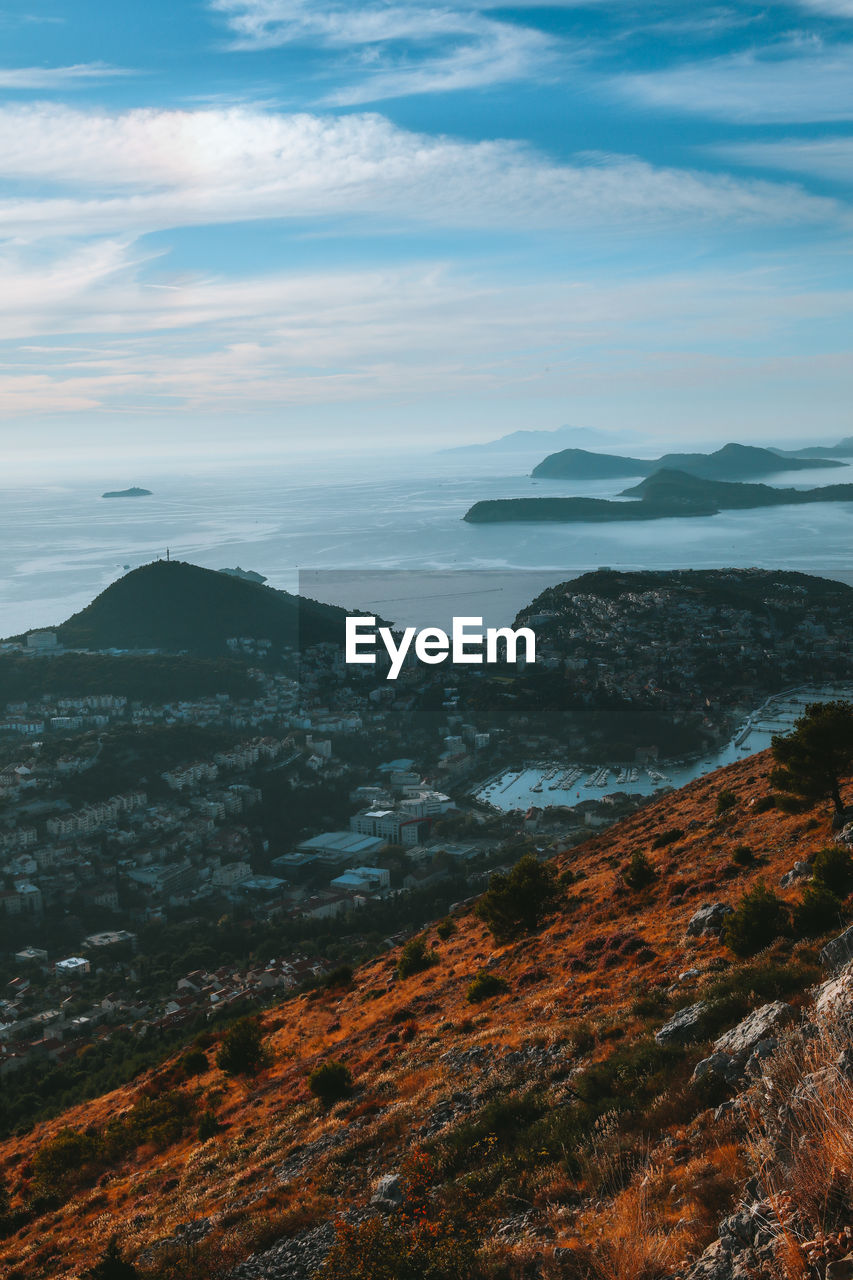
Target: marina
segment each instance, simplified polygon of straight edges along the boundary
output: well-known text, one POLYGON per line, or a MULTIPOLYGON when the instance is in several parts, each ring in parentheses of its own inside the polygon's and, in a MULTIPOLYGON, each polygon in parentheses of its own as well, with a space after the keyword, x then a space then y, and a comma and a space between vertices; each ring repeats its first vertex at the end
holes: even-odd
POLYGON ((568 764, 545 760, 502 771, 483 782, 473 793, 476 799, 503 812, 539 807, 567 806, 617 793, 633 795, 653 795, 672 787, 680 787, 705 774, 770 747, 773 735, 788 733, 810 703, 853 698, 853 683, 791 689, 771 696, 745 719, 724 747, 693 761, 656 761, 648 764, 617 762, 601 765, 568 764))

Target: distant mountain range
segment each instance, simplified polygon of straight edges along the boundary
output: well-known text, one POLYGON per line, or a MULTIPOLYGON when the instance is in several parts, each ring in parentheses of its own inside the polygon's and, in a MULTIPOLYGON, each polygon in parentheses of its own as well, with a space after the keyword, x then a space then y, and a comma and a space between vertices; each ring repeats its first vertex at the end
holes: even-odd
POLYGON ((834 446, 810 446, 794 450, 786 450, 774 447, 773 451, 784 457, 821 458, 853 458, 853 437, 846 437, 834 446))
POLYGON ((283 646, 300 648, 323 641, 343 645, 345 610, 181 561, 158 561, 133 570, 112 584, 90 604, 56 629, 62 646, 95 649, 158 649, 210 656, 227 652, 226 640, 236 636, 269 640, 278 650, 283 646))
POLYGON ((767 485, 707 480, 676 470, 662 470, 625 491, 620 496, 640 499, 632 502, 577 496, 486 500, 474 504, 462 518, 469 523, 540 522, 571 522, 594 523, 649 520, 672 517, 711 516, 721 511, 822 502, 853 501, 853 484, 840 484, 805 490, 772 487, 767 485))
POLYGON ((535 452, 562 444, 567 447, 588 444, 606 445, 624 442, 636 437, 636 433, 629 431, 605 431, 585 427, 564 426, 553 429, 518 430, 492 441, 451 447, 438 451, 441 455, 512 454, 535 452))
POLYGON ((669 453, 657 459, 644 459, 599 453, 573 448, 549 455, 533 469, 532 476, 538 478, 582 480, 650 475, 662 469, 676 470, 710 480, 746 480, 787 471, 837 467, 845 464, 830 458, 784 455, 771 449, 730 443, 712 453, 669 453))

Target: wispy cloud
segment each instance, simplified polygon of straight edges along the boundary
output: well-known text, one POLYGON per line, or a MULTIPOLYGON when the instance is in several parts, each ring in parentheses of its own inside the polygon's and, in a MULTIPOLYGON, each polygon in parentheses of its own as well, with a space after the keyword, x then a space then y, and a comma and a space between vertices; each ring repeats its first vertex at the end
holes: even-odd
POLYGON ((428 2, 352 5, 340 0, 315 3, 311 0, 212 0, 212 8, 224 16, 234 36, 232 49, 259 50, 302 42, 335 52, 335 75, 347 81, 324 99, 335 105, 362 103, 400 96, 475 88, 527 78, 540 72, 557 50, 557 40, 533 27, 501 20, 480 11, 488 6, 464 3, 441 7, 428 2))
POLYGON ((408 132, 371 113, 337 118, 280 114, 247 109, 179 111, 139 109, 113 115, 44 104, 33 108, 0 108, 0 171, 40 193, 0 199, 0 233, 29 240, 60 235, 133 235, 172 227, 274 218, 339 219, 356 229, 365 218, 393 225, 514 228, 630 226, 638 231, 685 223, 782 225, 844 221, 848 214, 833 201, 810 195, 796 186, 656 166, 624 155, 584 155, 567 164, 558 164, 518 144, 504 141, 472 143, 408 132))
POLYGON ((718 153, 731 161, 749 168, 764 168, 816 177, 834 182, 849 184, 853 183, 853 136, 803 139, 789 138, 771 142, 740 143, 714 148, 718 153))
POLYGON ((88 83, 137 74, 130 70, 109 65, 105 63, 96 62, 65 66, 47 67, 0 68, 0 89, 13 90, 64 90, 84 87, 88 83))
POLYGON ((815 38, 800 38, 764 49, 744 52, 648 73, 624 74, 613 78, 610 85, 620 94, 651 107, 683 113, 693 113, 721 119, 757 123, 781 123, 835 121, 853 119, 853 43, 825 45, 815 38))

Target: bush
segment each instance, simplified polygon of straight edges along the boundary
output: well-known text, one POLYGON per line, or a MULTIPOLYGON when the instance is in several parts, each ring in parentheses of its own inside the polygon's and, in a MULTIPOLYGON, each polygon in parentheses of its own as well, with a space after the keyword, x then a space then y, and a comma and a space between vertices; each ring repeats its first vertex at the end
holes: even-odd
POLYGON ((787 933, 790 927, 790 912, 786 903, 759 881, 757 885, 743 897, 736 910, 725 918, 721 933, 721 941, 738 956, 754 955, 779 937, 787 933))
POLYGON ((454 922, 450 917, 446 917, 436 925, 436 932, 438 936, 442 941, 446 941, 450 937, 458 931, 454 922))
POLYGON ((84 1273, 87 1280, 137 1280, 139 1273, 135 1266, 124 1259, 118 1245, 117 1239, 114 1235, 109 1242, 99 1262, 92 1268, 84 1273))
POLYGON ((352 1091, 353 1081, 350 1069, 341 1061, 329 1061, 313 1069, 308 1077, 308 1087, 312 1094, 325 1106, 329 1106, 348 1097, 352 1091))
POLYGON ((100 1135, 66 1127, 40 1146, 33 1160, 34 1180, 39 1194, 48 1196, 65 1194, 71 1187, 92 1179, 97 1174, 97 1164, 102 1154, 100 1135))
POLYGON ((269 1063, 270 1055, 263 1043, 260 1021, 255 1017, 245 1017, 233 1024, 226 1032, 216 1058, 216 1065, 228 1075, 255 1075, 269 1063))
POLYGON ((207 1056, 201 1048, 193 1048, 183 1055, 180 1061, 180 1067, 184 1076, 189 1077, 196 1076, 205 1073, 209 1067, 209 1062, 207 1056))
POLYGON ((353 971, 350 965, 344 964, 336 967, 327 974, 323 980, 323 986, 329 989, 344 989, 351 986, 353 982, 353 971))
POLYGON ((467 1001, 471 1003, 478 1003, 496 996, 505 992, 509 989, 509 985, 504 979, 485 970, 480 970, 468 987, 466 994, 467 1001))
POLYGON ((664 848, 682 839, 685 836, 683 830, 676 828, 672 828, 656 836, 652 842, 652 848, 656 850, 664 848))
POLYGON ((435 951, 427 948, 425 940, 421 935, 410 940, 404 947, 401 953, 397 968, 398 977, 405 979, 426 969, 437 963, 439 958, 435 951))
POLYGON ((840 898, 846 897, 853 887, 853 857, 848 849, 839 845, 821 849, 814 858, 813 867, 813 875, 814 883, 821 886, 840 898))
POLYGON ((532 855, 525 855, 507 875, 497 873, 492 876, 490 886, 477 904, 475 912, 485 923, 498 942, 505 942, 535 930, 541 925, 549 909, 555 905, 557 890, 554 870, 549 864, 541 863, 532 855))
POLYGON ((636 890, 646 887, 656 878, 656 871, 644 853, 639 850, 635 850, 627 866, 623 869, 622 876, 629 888, 636 890))
POLYGON ((755 865, 755 858, 749 845, 741 844, 734 848, 731 861, 737 866, 742 867, 749 867, 755 865))
POLYGON ((777 806, 777 797, 771 793, 767 793, 757 799, 752 807, 754 813, 760 814, 769 811, 777 806))
POLYGON ((200 1118, 197 1130, 197 1134, 198 1140, 203 1142, 217 1135, 221 1130, 221 1126, 218 1121, 215 1114, 211 1109, 207 1109, 202 1114, 200 1118))
POLYGON ((718 794, 716 806, 716 814, 719 816, 728 811, 736 805, 738 801, 737 795, 730 789, 723 789, 718 794))
POLYGON ((799 937, 814 937, 840 926, 843 907, 842 900, 822 883, 807 885, 803 891, 801 902, 795 906, 793 914, 793 926, 795 934, 799 937))

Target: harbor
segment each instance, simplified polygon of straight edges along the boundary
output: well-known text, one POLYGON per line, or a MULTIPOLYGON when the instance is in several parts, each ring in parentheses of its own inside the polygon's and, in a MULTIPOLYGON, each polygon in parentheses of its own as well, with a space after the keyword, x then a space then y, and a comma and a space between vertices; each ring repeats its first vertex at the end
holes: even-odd
POLYGON ((788 733, 810 703, 840 699, 853 700, 853 681, 838 684, 790 689, 771 696, 739 725, 726 746, 693 761, 617 762, 603 765, 557 762, 553 760, 533 761, 511 769, 505 769, 483 781, 473 793, 476 799, 502 812, 558 806, 572 806, 584 800, 599 799, 618 793, 647 796, 661 793, 669 787, 681 787, 701 776, 770 747, 773 735, 788 733))

